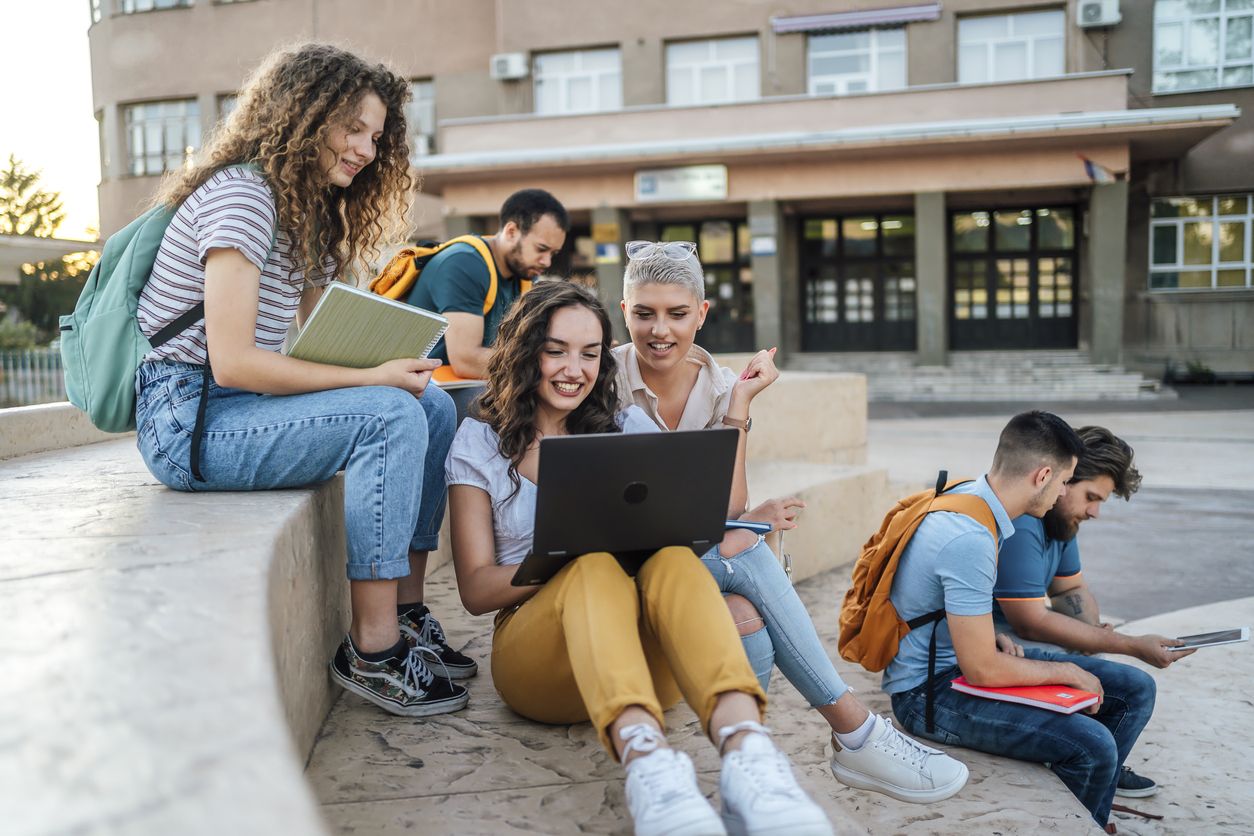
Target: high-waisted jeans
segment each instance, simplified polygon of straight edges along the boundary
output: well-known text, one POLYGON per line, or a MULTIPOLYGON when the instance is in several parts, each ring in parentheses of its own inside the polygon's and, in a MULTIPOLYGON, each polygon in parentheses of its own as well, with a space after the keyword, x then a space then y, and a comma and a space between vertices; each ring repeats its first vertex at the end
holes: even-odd
POLYGON ((724 594, 738 594, 749 600, 761 614, 765 628, 742 638, 746 653, 765 690, 774 664, 814 708, 829 705, 840 699, 849 689, 837 672, 816 631, 812 620, 775 555, 760 537, 755 545, 730 557, 722 557, 716 546, 702 555, 701 560, 724 594))
POLYGON ((205 481, 197 481, 189 470, 191 439, 201 393, 202 366, 172 362, 143 363, 137 373, 137 445, 151 473, 165 485, 180 491, 248 491, 303 486, 325 481, 343 469, 349 580, 395 579, 409 574, 408 550, 434 550, 444 513, 447 490, 443 466, 455 431, 453 403, 446 393, 431 385, 420 398, 394 387, 357 387, 285 396, 265 395, 209 384, 200 465, 205 481))

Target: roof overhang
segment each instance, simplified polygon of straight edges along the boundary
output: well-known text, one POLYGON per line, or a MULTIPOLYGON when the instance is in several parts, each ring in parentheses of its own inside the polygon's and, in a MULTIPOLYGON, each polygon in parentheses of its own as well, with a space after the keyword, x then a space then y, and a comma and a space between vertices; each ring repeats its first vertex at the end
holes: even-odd
POLYGON ((22 265, 62 258, 75 253, 98 250, 100 246, 99 242, 70 239, 47 238, 17 235, 0 235, 0 284, 16 284, 19 280, 19 271, 22 265))
POLYGON ((760 163, 781 158, 915 154, 930 149, 953 151, 965 146, 991 145, 1003 149, 1020 145, 1031 147, 1082 142, 1127 143, 1140 150, 1138 159, 1177 155, 1212 133, 1232 124, 1241 114, 1234 104, 1087 112, 875 125, 841 129, 760 133, 671 140, 521 148, 433 155, 422 159, 420 170, 425 190, 438 193, 443 183, 488 176, 558 169, 570 173, 619 170, 640 165, 686 164, 698 161, 730 162, 747 159, 760 163))

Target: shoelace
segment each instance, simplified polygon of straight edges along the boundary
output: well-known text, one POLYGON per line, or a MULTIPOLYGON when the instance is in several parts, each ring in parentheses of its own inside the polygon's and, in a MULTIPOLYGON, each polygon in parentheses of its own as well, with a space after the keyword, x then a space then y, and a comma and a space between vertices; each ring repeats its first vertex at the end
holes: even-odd
POLYGON ((660 731, 654 727, 643 723, 625 726, 619 730, 619 737, 626 742, 622 754, 624 760, 630 752, 637 752, 645 754, 655 751, 663 741, 663 737, 660 731))
POLYGON ((411 648, 402 664, 402 684, 407 690, 425 692, 434 681, 435 675, 426 664, 418 648, 411 648))
POLYGON ((452 679, 449 669, 441 657, 440 652, 447 643, 441 627, 428 611, 422 618, 422 626, 417 639, 417 645, 414 650, 427 650, 432 654, 443 670, 445 679, 452 679))
MULTIPOLYGON (((786 756, 772 745, 772 751, 768 753, 757 753, 740 759, 740 764, 749 774, 760 793, 779 796, 790 799, 796 799, 800 791, 796 783, 786 756)), ((721 752, 727 740, 738 732, 745 731, 762 735, 769 740, 770 730, 758 723, 750 721, 743 721, 735 725, 719 728, 719 747, 721 752)))
POLYGON ((625 759, 630 752, 639 752, 642 757, 632 761, 632 775, 644 785, 646 798, 652 802, 652 807, 664 806, 685 793, 689 783, 685 777, 679 774, 680 762, 677 757, 661 761, 654 759, 646 761, 642 759, 659 749, 664 738, 658 729, 645 724, 631 724, 620 729, 619 735, 625 742, 622 754, 625 759))
POLYGON ((889 724, 890 733, 881 737, 877 744, 885 748, 892 755, 900 758, 915 769, 919 769, 934 750, 919 743, 896 730, 886 718, 881 718, 884 722, 889 724))

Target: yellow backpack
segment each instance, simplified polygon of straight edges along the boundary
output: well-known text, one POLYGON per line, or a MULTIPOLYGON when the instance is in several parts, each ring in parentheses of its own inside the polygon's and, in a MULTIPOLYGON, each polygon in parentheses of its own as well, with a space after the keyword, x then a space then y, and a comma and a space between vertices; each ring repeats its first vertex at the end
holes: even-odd
MULTIPOLYGON (((483 305, 483 316, 487 315, 495 304, 498 287, 498 274, 494 258, 486 242, 477 235, 462 235, 444 242, 424 241, 398 251, 368 287, 371 292, 398 301, 407 299, 427 263, 436 255, 452 245, 462 243, 472 246, 486 262, 489 274, 489 287, 483 305)), ((455 382, 462 379, 453 373, 451 366, 446 364, 435 371, 434 378, 441 383, 455 382)), ((520 292, 525 293, 531 289, 532 281, 520 280, 520 292)))

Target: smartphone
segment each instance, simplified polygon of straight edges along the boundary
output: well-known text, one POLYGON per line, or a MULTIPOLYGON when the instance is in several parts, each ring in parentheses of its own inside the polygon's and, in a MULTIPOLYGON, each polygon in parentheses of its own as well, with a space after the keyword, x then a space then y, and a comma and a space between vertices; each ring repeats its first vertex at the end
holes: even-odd
POLYGON ((770 523, 744 520, 727 520, 725 523, 725 529, 745 529, 760 534, 768 534, 773 528, 770 523))

